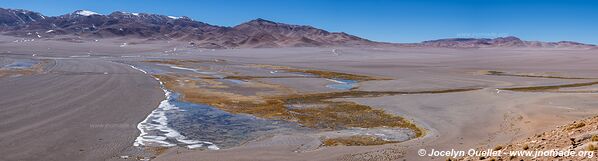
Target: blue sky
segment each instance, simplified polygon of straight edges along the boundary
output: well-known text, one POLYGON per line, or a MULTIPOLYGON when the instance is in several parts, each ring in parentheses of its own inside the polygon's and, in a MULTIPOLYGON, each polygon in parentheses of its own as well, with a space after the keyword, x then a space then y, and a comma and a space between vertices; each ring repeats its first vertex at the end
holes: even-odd
POLYGON ((566 40, 598 44, 598 1, 584 0, 462 0, 327 0, 190 0, 166 0, 162 1, 154 0, 139 1, 129 0, 96 0, 92 1, 78 0, 0 0, 0 7, 25 9, 40 12, 46 15, 54 16, 72 12, 78 9, 84 9, 106 14, 116 11, 141 12, 178 16, 187 16, 199 21, 215 25, 228 26, 233 26, 243 22, 257 18, 262 18, 284 23, 309 25, 331 31, 345 32, 376 41, 397 42, 417 42, 434 39, 458 37, 492 37, 514 35, 526 40, 557 41, 566 40))

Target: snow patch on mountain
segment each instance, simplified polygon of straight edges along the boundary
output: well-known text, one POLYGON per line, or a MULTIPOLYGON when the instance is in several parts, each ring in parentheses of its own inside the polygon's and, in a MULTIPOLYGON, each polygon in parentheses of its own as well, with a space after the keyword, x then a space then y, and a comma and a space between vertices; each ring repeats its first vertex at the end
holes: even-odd
POLYGON ((171 16, 167 16, 168 18, 175 19, 180 19, 182 17, 171 16))
POLYGON ((79 10, 75 12, 75 14, 83 16, 99 15, 101 14, 92 11, 84 10, 79 10))

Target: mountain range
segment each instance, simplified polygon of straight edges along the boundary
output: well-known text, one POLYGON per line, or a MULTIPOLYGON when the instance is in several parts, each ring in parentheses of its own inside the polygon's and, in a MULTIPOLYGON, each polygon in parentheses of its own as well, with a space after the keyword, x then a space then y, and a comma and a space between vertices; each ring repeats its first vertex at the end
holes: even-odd
POLYGON ((18 9, 8 9, 0 8, 0 34, 22 37, 43 38, 51 39, 59 37, 84 38, 91 38, 95 39, 120 37, 153 40, 172 40, 185 41, 199 48, 259 48, 292 47, 343 46, 379 46, 412 47, 463 48, 510 47, 557 48, 596 48, 595 45, 567 41, 555 42, 524 41, 515 37, 504 37, 491 39, 481 38, 457 38, 426 41, 419 43, 389 43, 372 41, 342 32, 332 32, 305 25, 293 25, 275 22, 259 18, 231 27, 219 26, 197 21, 187 17, 179 17, 142 13, 116 12, 106 15, 84 10, 78 10, 68 14, 57 16, 45 16, 37 12, 18 9))

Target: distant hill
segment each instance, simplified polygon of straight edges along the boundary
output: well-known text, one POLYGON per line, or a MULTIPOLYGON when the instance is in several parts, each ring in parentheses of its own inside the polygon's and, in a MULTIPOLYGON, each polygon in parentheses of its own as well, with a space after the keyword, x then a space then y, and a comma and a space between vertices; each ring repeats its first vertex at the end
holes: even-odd
POLYGON ((585 44, 576 42, 568 41, 552 42, 530 41, 525 41, 513 36, 507 37, 501 37, 492 39, 486 38, 455 38, 424 41, 420 43, 406 44, 402 44, 399 46, 410 47, 427 47, 450 48, 488 48, 492 47, 497 48, 497 47, 508 48, 519 48, 523 47, 532 48, 594 48, 597 46, 590 44, 585 44))
POLYGON ((204 48, 260 48, 293 47, 347 46, 383 46, 406 47, 431 47, 454 48, 510 47, 565 48, 594 48, 594 45, 566 41, 558 42, 543 42, 523 41, 515 37, 509 37, 490 39, 461 38, 426 41, 419 43, 388 43, 372 41, 342 32, 332 32, 304 25, 293 25, 275 22, 262 19, 256 19, 231 27, 217 26, 194 20, 187 17, 179 17, 142 13, 116 12, 106 15, 84 10, 78 10, 71 13, 59 16, 45 16, 36 12, 17 9, 6 9, 0 8, 0 30, 2 34, 21 37, 42 38, 52 38, 58 36, 70 36, 74 38, 111 38, 115 37, 134 38, 153 40, 174 40, 185 41, 197 47, 204 48))

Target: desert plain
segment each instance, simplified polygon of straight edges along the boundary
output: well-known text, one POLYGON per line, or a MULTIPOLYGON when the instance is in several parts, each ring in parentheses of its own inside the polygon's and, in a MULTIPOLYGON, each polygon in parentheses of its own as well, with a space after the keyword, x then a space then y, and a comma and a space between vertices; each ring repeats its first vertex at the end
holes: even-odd
MULTIPOLYGON (((492 148, 521 140, 552 129, 594 116, 598 111, 598 64, 598 50, 569 48, 476 48, 466 49, 411 47, 312 47, 233 49, 203 49, 190 46, 186 42, 130 39, 86 39, 76 42, 38 39, 31 41, 16 37, 0 36, 0 160, 245 160, 446 160, 446 157, 418 156, 418 149, 449 150, 453 149, 492 148), (210 109, 188 117, 184 112, 191 112, 205 106, 192 106, 171 115, 163 108, 170 120, 178 120, 181 126, 177 136, 206 139, 199 142, 184 143, 184 139, 175 137, 162 139, 171 144, 137 142, 144 131, 139 125, 153 116, 164 101, 166 90, 183 95, 180 101, 210 105, 210 109), (283 100, 283 112, 265 112, 246 109, 237 102, 260 100, 283 100), (358 106, 367 116, 360 120, 341 121, 352 116, 333 115, 322 109, 339 105, 358 106), (279 98, 283 95, 310 96, 318 93, 325 93, 314 104, 292 104, 295 98, 279 98), (335 137, 343 138, 350 135, 379 137, 368 142, 334 141, 335 137), (363 79, 352 82, 350 88, 330 86, 335 76, 347 79, 363 79), (368 122, 368 119, 388 120, 396 122, 368 122), (225 119, 227 124, 219 124, 220 119, 225 119), (206 122, 212 123, 205 126, 195 126, 206 122), (259 120, 254 122, 234 120, 259 120)), ((164 126, 177 129, 171 122, 164 126)))

